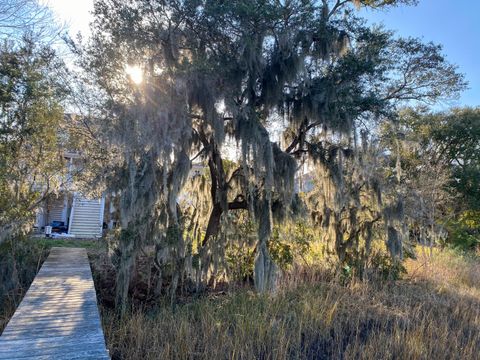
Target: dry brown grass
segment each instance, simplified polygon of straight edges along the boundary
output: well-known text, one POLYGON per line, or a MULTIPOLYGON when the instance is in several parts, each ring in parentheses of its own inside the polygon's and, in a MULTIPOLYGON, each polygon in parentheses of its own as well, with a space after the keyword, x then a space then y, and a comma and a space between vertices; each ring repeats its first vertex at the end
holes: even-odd
POLYGON ((22 299, 47 255, 46 249, 42 246, 36 243, 31 243, 25 239, 20 239, 14 242, 6 241, 0 245, 0 334, 2 333, 12 315, 13 315, 18 305, 22 299))
MULTIPOLYGON (((167 306, 133 311, 122 320, 118 320, 110 309, 102 309, 104 328, 108 344, 114 359, 351 359, 478 359, 480 351, 480 261, 478 257, 463 256, 452 251, 435 251, 431 258, 428 251, 420 251, 419 259, 406 261, 407 275, 401 281, 369 284, 359 283, 346 286, 322 272, 308 271, 299 275, 290 276, 276 296, 259 296, 248 289, 212 294, 196 299, 187 299, 173 311, 167 306)), ((94 247, 88 250, 94 264, 96 285, 111 285, 112 274, 107 274, 108 267, 98 267, 98 263, 105 262, 104 250, 94 247)), ((28 247, 28 253, 17 250, 16 255, 25 271, 38 269, 38 258, 44 256, 45 246, 28 247)), ((4 325, 13 312, 15 301, 9 301, 4 295, 0 318, 0 328, 4 325)))
POLYGON ((450 251, 440 253, 436 252, 432 258, 420 257, 417 261, 407 261, 408 273, 403 280, 374 285, 362 283, 345 287, 335 281, 323 279, 288 285, 274 297, 259 296, 246 289, 196 299, 179 306, 173 311, 168 307, 161 307, 154 311, 134 311, 120 321, 108 310, 103 311, 104 330, 113 359, 350 359, 478 359, 480 352, 480 262, 475 259, 461 256, 450 251))

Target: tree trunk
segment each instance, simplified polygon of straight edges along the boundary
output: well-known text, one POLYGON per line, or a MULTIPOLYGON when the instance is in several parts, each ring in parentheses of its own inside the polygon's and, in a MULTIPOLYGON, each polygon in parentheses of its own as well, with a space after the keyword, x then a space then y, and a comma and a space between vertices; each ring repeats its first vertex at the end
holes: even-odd
POLYGON ((257 253, 254 266, 254 277, 256 290, 261 293, 272 292, 276 291, 277 281, 277 275, 278 269, 271 257, 268 250, 267 243, 271 235, 272 225, 271 202, 268 195, 266 198, 262 199, 259 208, 259 226, 258 230, 259 240, 259 245, 257 248, 257 253))
POLYGON ((129 289, 132 269, 136 254, 134 243, 135 243, 134 235, 129 227, 125 230, 122 230, 120 238, 120 256, 117 269, 116 286, 116 296, 115 301, 116 307, 121 315, 125 314, 127 303, 129 289))
POLYGON ((276 290, 277 282, 277 275, 278 269, 276 265, 273 261, 269 253, 265 242, 262 242, 258 248, 257 255, 255 261, 254 268, 255 286, 257 291, 261 293, 273 292, 276 290))

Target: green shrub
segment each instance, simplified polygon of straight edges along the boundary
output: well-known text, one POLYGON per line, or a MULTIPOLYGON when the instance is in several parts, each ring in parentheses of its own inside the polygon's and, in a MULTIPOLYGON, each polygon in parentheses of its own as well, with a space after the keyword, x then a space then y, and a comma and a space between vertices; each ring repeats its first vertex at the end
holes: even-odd
POLYGON ((446 226, 448 231, 448 237, 444 245, 446 245, 463 250, 469 250, 474 249, 480 245, 480 211, 465 211, 460 215, 458 219, 448 222, 446 226))

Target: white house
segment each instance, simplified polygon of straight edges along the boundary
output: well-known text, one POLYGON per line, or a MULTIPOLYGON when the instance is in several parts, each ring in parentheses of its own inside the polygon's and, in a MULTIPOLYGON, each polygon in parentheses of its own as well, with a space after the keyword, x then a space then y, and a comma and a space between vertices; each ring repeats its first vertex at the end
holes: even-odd
MULTIPOLYGON (((78 192, 73 191, 73 181, 72 177, 81 156, 75 152, 65 152, 64 155, 68 165, 67 178, 62 180, 63 186, 63 190, 55 197, 50 197, 44 202, 43 206, 38 209, 37 214, 35 227, 43 233, 45 226, 50 225, 54 222, 62 222, 67 229, 66 233, 70 236, 81 238, 97 238, 102 236, 104 225, 110 229, 115 227, 115 221, 117 216, 114 202, 115 194, 106 197, 105 195, 99 198, 90 198, 85 196, 78 192)), ((190 172, 190 176, 198 175, 205 170, 204 164, 194 163, 190 172)))
POLYGON ((50 225, 54 222, 62 222, 67 229, 66 233, 71 236, 82 238, 90 238, 101 237, 103 228, 105 205, 105 196, 98 198, 89 198, 77 192, 72 192, 72 175, 75 164, 75 159, 81 158, 79 153, 65 152, 64 156, 67 161, 68 166, 67 177, 63 183, 63 188, 59 195, 47 198, 42 206, 37 210, 36 225, 37 229, 43 231, 46 225, 50 225))

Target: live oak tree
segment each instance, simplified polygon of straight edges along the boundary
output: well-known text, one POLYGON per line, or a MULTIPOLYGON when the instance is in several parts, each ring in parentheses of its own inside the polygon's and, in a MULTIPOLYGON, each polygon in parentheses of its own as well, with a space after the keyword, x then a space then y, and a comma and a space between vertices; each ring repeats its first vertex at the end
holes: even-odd
MULTIPOLYGON (((259 291, 274 291, 278 271, 268 249, 274 222, 291 214, 291 204, 294 197, 294 179, 299 163, 311 159, 333 192, 315 211, 344 211, 338 199, 342 192, 346 204, 355 204, 355 199, 343 185, 350 181, 342 164, 351 160, 362 182, 377 195, 380 190, 371 180, 361 154, 358 137, 362 128, 371 129, 380 121, 392 119, 399 104, 405 101, 432 102, 455 94, 464 86, 462 76, 442 57, 440 47, 413 39, 396 39, 389 31, 368 28, 355 14, 353 5, 379 7, 413 2, 407 1, 167 1, 138 0, 127 3, 117 0, 100 0, 95 2, 95 19, 90 43, 79 49, 81 63, 90 76, 89 81, 97 85, 101 107, 97 112, 100 139, 106 150, 103 183, 105 187, 120 194, 121 230, 117 252, 117 303, 124 308, 135 257, 144 244, 153 242, 156 247, 156 266, 162 274, 168 273, 172 297, 192 258, 191 237, 185 235, 186 210, 178 199, 187 182, 192 160, 203 160, 209 170, 201 191, 191 191, 190 216, 195 220, 188 226, 200 229, 195 269, 201 282, 208 281, 212 243, 218 244, 229 212, 247 210, 257 227, 255 285, 259 291), (142 84, 134 84, 125 73, 126 65, 142 67, 144 77, 142 84), (238 151, 233 166, 226 161, 228 139, 238 151), (280 132, 282 141, 273 141, 273 132, 280 132)), ((389 203, 376 202, 374 216, 385 220, 388 243, 394 257, 401 251, 401 216, 389 210, 401 206, 401 199, 389 199, 389 203)), ((342 251, 370 228, 367 223, 353 230, 357 215, 353 210, 347 224, 341 224, 341 212, 335 213, 339 221, 326 223, 335 232, 338 256, 343 259, 342 251), (353 240, 345 240, 345 230, 348 226, 353 240)))

